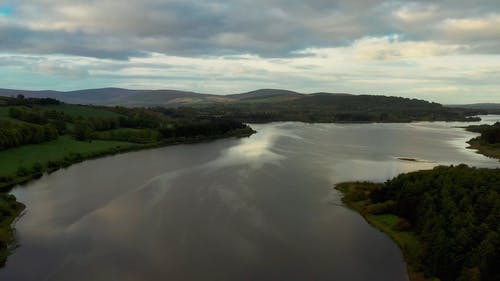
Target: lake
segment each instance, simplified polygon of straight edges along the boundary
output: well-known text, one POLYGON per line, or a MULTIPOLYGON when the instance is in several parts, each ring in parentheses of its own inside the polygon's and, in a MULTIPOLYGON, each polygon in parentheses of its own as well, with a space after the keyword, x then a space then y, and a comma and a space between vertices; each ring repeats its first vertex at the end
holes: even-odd
MULTIPOLYGON (((477 135, 456 127, 466 123, 424 122, 400 124, 310 124, 287 122, 251 126, 259 132, 244 139, 228 139, 198 144, 173 146, 127 153, 84 162, 45 176, 25 186, 15 188, 12 193, 28 207, 16 224, 19 246, 0 272, 0 280, 131 280, 368 280, 373 281, 408 280, 404 261, 398 247, 386 236, 366 223, 362 217, 341 205, 339 193, 333 189, 335 183, 353 180, 384 181, 400 173, 444 165, 464 163, 480 167, 500 167, 500 162, 480 155, 466 148, 465 141, 477 135), (420 161, 403 161, 397 157, 415 158, 420 161)), ((500 116, 485 116, 483 122, 490 123, 500 120, 500 116)))

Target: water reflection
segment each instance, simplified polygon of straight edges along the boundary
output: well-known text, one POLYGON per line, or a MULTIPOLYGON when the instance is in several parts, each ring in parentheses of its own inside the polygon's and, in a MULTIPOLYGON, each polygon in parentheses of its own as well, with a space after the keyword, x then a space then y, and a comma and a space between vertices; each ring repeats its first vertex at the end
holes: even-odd
POLYGON ((259 133, 250 138, 242 139, 237 145, 230 147, 222 152, 221 156, 212 162, 208 163, 208 166, 215 168, 221 168, 225 166, 247 164, 249 168, 256 169, 260 168, 266 163, 271 163, 275 164, 286 157, 285 155, 274 150, 276 141, 280 138, 286 137, 297 138, 301 138, 290 131, 283 128, 287 127, 287 123, 274 123, 267 126, 259 127, 259 133))
POLYGON ((463 141, 475 135, 454 127, 463 123, 439 123, 405 124, 322 124, 278 123, 254 126, 258 133, 249 138, 217 141, 203 144, 177 146, 129 153, 81 163, 55 173, 14 191, 20 200, 28 205, 26 213, 16 225, 21 245, 0 272, 0 280, 296 280, 407 280, 404 263, 399 250, 386 236, 371 227, 357 214, 341 206, 338 193, 331 189, 334 183, 350 180, 383 181, 402 172, 431 168, 436 165, 465 163, 483 167, 497 167, 500 163, 465 148, 463 141), (425 162, 402 161, 401 156, 429 160, 425 162))

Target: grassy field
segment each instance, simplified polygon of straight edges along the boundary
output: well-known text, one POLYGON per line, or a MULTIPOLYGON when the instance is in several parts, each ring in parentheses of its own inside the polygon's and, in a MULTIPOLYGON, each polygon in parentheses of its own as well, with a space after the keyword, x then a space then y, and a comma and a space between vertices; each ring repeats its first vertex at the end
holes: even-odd
POLYGON ((7 120, 15 122, 18 122, 18 120, 14 119, 9 116, 9 108, 11 107, 0 106, 0 120, 7 120))
POLYGON ((64 104, 58 105, 50 105, 39 107, 45 110, 54 110, 61 111, 65 113, 74 117, 93 117, 100 118, 119 117, 120 114, 101 108, 97 107, 87 106, 82 105, 64 104))
POLYGON ((6 176, 14 174, 20 167, 31 168, 36 162, 43 164, 49 161, 54 161, 63 160, 64 158, 72 153, 88 154, 108 150, 114 148, 123 148, 135 145, 130 143, 117 141, 110 141, 94 140, 91 142, 76 141, 70 136, 61 136, 56 140, 44 143, 24 146, 0 151, 0 176, 6 176))
POLYGON ((416 265, 418 258, 421 253, 421 243, 416 235, 410 231, 399 231, 394 229, 399 220, 398 216, 391 214, 371 214, 366 211, 366 207, 370 204, 369 200, 357 200, 358 196, 351 196, 363 189, 363 191, 368 192, 370 183, 340 183, 335 188, 344 194, 343 201, 348 207, 358 212, 373 226, 388 235, 394 241, 395 241, 402 251, 407 265, 409 277, 411 281, 424 281, 428 280, 418 269, 416 265))

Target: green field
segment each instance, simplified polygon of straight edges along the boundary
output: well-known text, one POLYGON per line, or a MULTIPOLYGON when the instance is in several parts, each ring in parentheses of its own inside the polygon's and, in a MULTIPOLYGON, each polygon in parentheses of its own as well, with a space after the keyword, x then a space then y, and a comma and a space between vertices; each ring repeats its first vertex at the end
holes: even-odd
POLYGON ((47 105, 39 108, 46 110, 54 110, 61 111, 73 117, 87 117, 104 118, 117 117, 121 116, 120 114, 107 110, 103 108, 82 105, 64 104, 58 105, 47 105))
POLYGON ((31 168, 36 162, 43 164, 49 161, 63 160, 64 158, 72 153, 89 154, 102 151, 106 151, 113 148, 123 148, 135 146, 134 144, 117 141, 111 141, 93 140, 92 142, 76 141, 72 137, 65 135, 66 136, 61 136, 56 140, 44 143, 31 145, 27 145, 15 148, 0 151, 0 176, 5 176, 15 174, 20 167, 31 168))
MULTIPOLYGON (((70 116, 75 117, 82 117, 86 118, 88 117, 101 118, 105 118, 120 117, 121 115, 112 111, 101 108, 82 105, 61 104, 59 105, 54 105, 34 106, 33 108, 42 112, 49 110, 56 110, 64 113, 70 116)), ((19 108, 28 108, 23 106, 0 106, 0 120, 8 120, 12 122, 24 122, 17 119, 12 118, 9 116, 9 112, 10 108, 14 107, 19 108)))
POLYGON ((10 117, 9 114, 9 108, 11 107, 0 106, 0 120, 6 120, 13 121, 17 121, 17 120, 10 117))

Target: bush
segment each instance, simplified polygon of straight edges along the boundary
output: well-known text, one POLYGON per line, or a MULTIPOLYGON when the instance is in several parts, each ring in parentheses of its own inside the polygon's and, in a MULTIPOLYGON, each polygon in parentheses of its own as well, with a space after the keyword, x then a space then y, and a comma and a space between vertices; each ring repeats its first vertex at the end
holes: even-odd
POLYGON ((38 173, 43 171, 43 167, 41 163, 37 162, 33 165, 32 170, 33 171, 37 173, 38 173))
POLYGON ((16 175, 21 176, 25 176, 29 174, 29 170, 24 167, 19 167, 16 173, 16 175))
POLYGON ((382 203, 378 203, 372 204, 367 206, 365 210, 367 213, 376 215, 389 213, 390 212, 392 211, 395 205, 395 202, 391 200, 389 200, 382 203))
POLYGON ((399 231, 409 231, 407 230, 411 229, 411 225, 409 221, 405 219, 401 218, 399 218, 395 225, 393 227, 394 230, 399 231))
POLYGON ((366 193, 362 190, 355 190, 349 193, 345 196, 345 200, 348 202, 354 202, 361 201, 367 199, 366 193))

